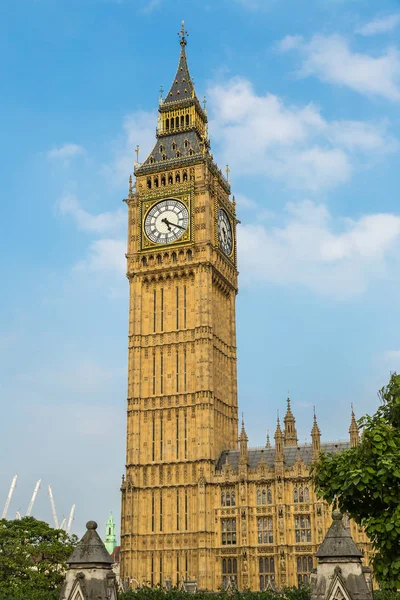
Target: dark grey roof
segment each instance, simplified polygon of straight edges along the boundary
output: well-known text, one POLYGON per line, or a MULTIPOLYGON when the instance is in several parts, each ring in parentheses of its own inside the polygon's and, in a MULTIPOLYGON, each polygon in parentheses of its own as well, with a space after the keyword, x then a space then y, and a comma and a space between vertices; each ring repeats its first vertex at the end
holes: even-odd
MULTIPOLYGON (((294 465, 298 456, 299 449, 301 458, 307 466, 311 465, 312 459, 312 445, 303 444, 298 446, 284 447, 284 457, 285 465, 289 467, 294 465)), ((248 463, 250 469, 256 469, 262 458, 268 467, 274 466, 275 451, 274 447, 268 448, 264 448, 250 448, 248 452, 248 463)), ((230 466, 235 470, 238 468, 239 456, 239 451, 230 451, 222 453, 218 460, 216 469, 221 470, 227 459, 230 466)), ((350 443, 346 441, 321 443, 321 451, 325 453, 335 453, 350 448, 350 443)))
POLYGON ((349 530, 344 527, 343 522, 343 514, 338 510, 334 510, 332 515, 333 521, 322 542, 316 554, 316 558, 347 558, 351 557, 356 558, 361 558, 363 555, 356 545, 352 538, 349 530))
MULTIPOLYGON (((186 131, 174 134, 174 133, 158 138, 156 143, 151 153, 141 166, 147 166, 153 164, 159 164, 174 159, 181 160, 182 158, 191 156, 191 149, 193 155, 197 154, 201 154, 200 141, 198 134, 193 130, 186 131), (177 158, 177 153, 180 153, 180 158, 177 158), (185 140, 187 143, 185 146, 185 140)), ((138 173, 140 167, 137 170, 138 173)))
POLYGON ((178 67, 175 78, 172 84, 169 92, 164 101, 163 105, 182 100, 189 99, 194 97, 194 88, 187 64, 185 48, 185 42, 181 42, 181 49, 178 67))
POLYGON ((69 565, 76 564, 90 564, 88 563, 111 565, 113 560, 107 551, 102 540, 97 533, 97 523, 94 521, 89 521, 86 525, 87 531, 79 542, 69 558, 67 562, 69 565))

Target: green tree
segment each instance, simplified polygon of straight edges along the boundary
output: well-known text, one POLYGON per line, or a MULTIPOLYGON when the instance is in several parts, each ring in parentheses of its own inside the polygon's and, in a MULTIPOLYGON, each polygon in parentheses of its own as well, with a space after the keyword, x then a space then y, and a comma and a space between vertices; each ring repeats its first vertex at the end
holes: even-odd
POLYGON ((331 454, 322 454, 313 469, 313 473, 317 494, 331 503, 337 499, 340 508, 364 528, 373 545, 374 551, 373 566, 375 574, 382 587, 400 588, 400 375, 394 373, 387 386, 381 389, 379 393, 381 405, 373 416, 366 415, 357 422, 362 429, 362 438, 359 445, 335 455, 331 454))
POLYGON ((60 590, 64 577, 66 566, 66 561, 77 542, 76 536, 71 537, 64 531, 51 528, 47 523, 39 521, 32 517, 26 517, 19 520, 0 520, 0 600, 58 600, 60 590))

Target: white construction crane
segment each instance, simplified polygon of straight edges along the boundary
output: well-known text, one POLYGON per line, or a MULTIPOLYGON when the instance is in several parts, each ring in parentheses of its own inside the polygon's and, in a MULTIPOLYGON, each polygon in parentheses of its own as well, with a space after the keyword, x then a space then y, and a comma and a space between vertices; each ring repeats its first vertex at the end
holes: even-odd
POLYGON ((35 486, 34 491, 25 516, 30 516, 37 494, 40 488, 40 486, 41 480, 38 480, 35 486))
POLYGON ((73 518, 74 520, 75 505, 76 504, 74 504, 71 509, 70 513, 66 530, 66 533, 69 534, 71 529, 73 518))
POLYGON ((55 526, 56 529, 59 529, 59 525, 57 517, 56 511, 53 494, 52 491, 50 483, 48 486, 48 493, 50 500, 51 507, 55 526))
POLYGON ((63 518, 63 519, 60 525, 59 524, 59 529, 65 530, 66 524, 66 518, 63 518))
POLYGON ((6 519, 9 507, 13 493, 15 489, 18 477, 18 473, 13 477, 12 481, 3 511, 1 519, 6 519))
POLYGON ((18 510, 16 513, 16 518, 17 520, 21 520, 22 519, 21 514, 18 510))

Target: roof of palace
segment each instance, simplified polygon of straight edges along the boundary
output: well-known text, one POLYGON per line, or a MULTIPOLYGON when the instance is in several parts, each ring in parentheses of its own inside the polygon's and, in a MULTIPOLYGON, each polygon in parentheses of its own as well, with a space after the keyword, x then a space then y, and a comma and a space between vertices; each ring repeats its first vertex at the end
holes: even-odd
MULTIPOLYGON (((299 455, 307 467, 312 464, 312 444, 302 444, 301 445, 284 447, 283 451, 284 457, 284 462, 287 467, 292 467, 298 459, 299 455)), ((268 467, 273 467, 275 459, 275 447, 263 447, 259 448, 250 448, 248 451, 248 464, 250 469, 256 469, 262 459, 268 467)), ((226 461, 234 469, 238 468, 240 451, 234 451, 226 451, 221 454, 217 464, 217 470, 221 470, 226 461)), ((349 441, 338 441, 336 442, 321 442, 321 451, 325 453, 336 453, 351 447, 349 441)))

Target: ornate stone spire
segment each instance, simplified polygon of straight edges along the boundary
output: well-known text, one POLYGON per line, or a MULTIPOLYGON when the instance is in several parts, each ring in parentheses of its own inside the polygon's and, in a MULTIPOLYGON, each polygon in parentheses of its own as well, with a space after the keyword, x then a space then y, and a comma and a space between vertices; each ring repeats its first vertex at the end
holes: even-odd
POLYGON ((248 458, 248 438, 245 430, 244 419, 242 414, 242 425, 241 432, 239 438, 240 460, 244 459, 247 464, 248 458))
POLYGON ((184 25, 184 21, 182 21, 182 27, 179 33, 181 50, 179 59, 178 68, 173 82, 169 91, 164 100, 163 104, 165 105, 182 100, 190 99, 195 97, 195 93, 193 81, 190 75, 187 63, 185 48, 187 44, 187 33, 184 25))
POLYGON ((352 404, 351 419, 351 423, 349 428, 350 440, 350 446, 353 447, 357 446, 359 442, 359 430, 355 417, 354 409, 352 404))
POLYGON ((295 419, 293 414, 291 410, 290 402, 290 398, 288 396, 287 401, 287 410, 286 414, 284 418, 285 429, 284 440, 284 446, 297 446, 297 433, 295 425, 295 419))
POLYGON ((267 430, 266 443, 266 448, 271 448, 270 438, 269 431, 270 430, 267 430))
POLYGON ((321 435, 320 430, 318 426, 317 421, 315 410, 315 406, 314 409, 314 415, 313 426, 311 431, 312 445, 312 461, 313 461, 317 460, 321 449, 320 441, 321 439, 321 435))
POLYGON ((277 425, 274 437, 275 439, 275 462, 279 461, 283 461, 284 454, 283 453, 283 446, 284 438, 280 425, 280 423, 279 414, 277 420, 277 425))

